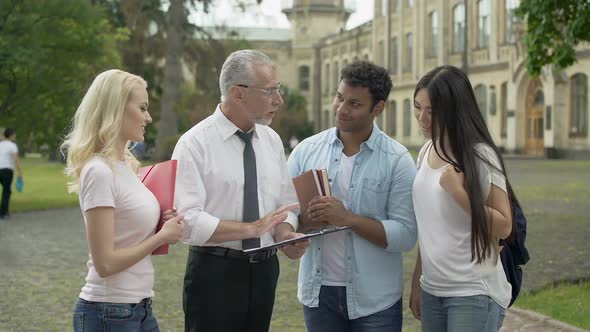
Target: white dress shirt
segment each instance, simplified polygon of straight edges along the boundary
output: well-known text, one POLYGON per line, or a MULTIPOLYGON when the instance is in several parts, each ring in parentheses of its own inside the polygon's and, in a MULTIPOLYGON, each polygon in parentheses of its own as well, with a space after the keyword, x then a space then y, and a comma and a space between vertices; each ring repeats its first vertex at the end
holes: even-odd
MULTIPOLYGON (((241 240, 218 243, 208 242, 220 220, 242 221, 244 180, 243 157, 244 142, 235 134, 239 129, 221 111, 219 104, 214 113, 181 136, 173 152, 172 159, 178 160, 175 196, 175 206, 178 212, 184 215, 185 229, 182 241, 191 245, 208 246, 219 246, 242 250, 241 240)), ((298 201, 287 166, 282 142, 277 133, 267 126, 255 125, 252 142, 256 157, 259 210, 260 218, 282 206, 298 201)), ((274 243, 273 232, 266 232, 261 238, 261 246, 274 243)), ((286 221, 297 229, 298 224, 296 215, 290 212, 286 221)))

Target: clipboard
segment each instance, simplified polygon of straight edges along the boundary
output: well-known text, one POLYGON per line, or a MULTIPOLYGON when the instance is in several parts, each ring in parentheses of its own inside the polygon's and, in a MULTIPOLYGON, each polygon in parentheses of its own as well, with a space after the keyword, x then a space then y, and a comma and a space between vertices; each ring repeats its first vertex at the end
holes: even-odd
POLYGON ((259 252, 268 250, 290 244, 292 244, 306 240, 312 238, 324 235, 349 229, 352 227, 350 226, 335 226, 333 227, 329 227, 317 230, 310 231, 303 236, 296 238, 284 240, 273 244, 256 248, 247 249, 242 251, 243 253, 248 254, 254 254, 259 252))

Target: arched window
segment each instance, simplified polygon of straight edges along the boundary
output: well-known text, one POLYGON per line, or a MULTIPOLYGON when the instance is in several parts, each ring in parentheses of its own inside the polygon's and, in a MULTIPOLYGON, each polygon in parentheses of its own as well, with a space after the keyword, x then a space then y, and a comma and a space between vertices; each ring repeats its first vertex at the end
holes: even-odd
POLYGON ((487 89, 485 85, 481 84, 480 84, 475 87, 474 91, 478 107, 485 121, 486 118, 487 102, 487 89))
POLYGON ((500 98, 501 126, 501 137, 506 139, 507 135, 507 112, 508 114, 507 105, 507 82, 503 82, 501 86, 500 98))
POLYGON ((324 91, 324 95, 329 95, 330 85, 330 77, 331 79, 330 72, 330 64, 328 63, 326 64, 325 65, 325 74, 324 91))
POLYGON ((399 56, 398 49, 398 41, 397 37, 393 37, 392 39, 391 37, 390 47, 391 51, 390 52, 390 58, 389 69, 391 73, 396 74, 398 73, 398 60, 399 56))
POLYGON ((404 102, 403 124, 403 136, 407 137, 411 135, 412 112, 410 99, 405 99, 404 102))
POLYGON ((302 91, 309 91, 309 66, 303 65, 299 67, 299 90, 302 91))
POLYGON ((392 101, 389 103, 389 107, 387 115, 387 131, 390 136, 395 137, 397 134, 397 106, 396 101, 392 101))
POLYGON ((465 6, 461 3, 453 7, 453 52, 461 52, 464 50, 465 24, 465 6))
POLYGON ((335 94, 338 89, 340 82, 340 72, 339 63, 336 61, 334 64, 333 76, 333 80, 334 84, 332 90, 332 94, 335 94))
POLYGON ((505 18, 504 16, 505 22, 504 28, 505 30, 504 41, 507 43, 511 43, 516 42, 514 32, 514 26, 518 19, 515 14, 515 10, 519 7, 519 0, 505 0, 505 18))
POLYGON ((331 127, 330 118, 330 111, 328 110, 324 110, 324 115, 323 124, 322 122, 323 129, 326 129, 331 127))
POLYGON ((309 66, 305 65, 301 65, 300 67, 299 65, 299 90, 302 91, 309 91, 309 75, 310 69, 309 71, 309 66))
POLYGON ((573 75, 570 81, 570 136, 586 137, 588 133, 588 75, 581 73, 573 75))
POLYGON ((386 113, 387 109, 385 108, 383 112, 375 118, 377 125, 379 128, 379 129, 383 131, 384 129, 383 125, 384 123, 384 118, 386 115, 386 113))
POLYGON ((494 115, 496 114, 497 108, 497 104, 496 106, 497 100, 496 101, 497 98, 496 89, 494 85, 490 86, 490 91, 489 110, 489 114, 493 116, 494 115))
POLYGON ((436 57, 438 53, 438 35, 439 31, 438 20, 438 16, 437 11, 433 11, 429 14, 430 28, 430 36, 429 55, 432 57, 436 57))
POLYGON ((410 32, 406 34, 406 52, 405 61, 404 72, 411 72, 413 68, 413 38, 413 34, 410 32))

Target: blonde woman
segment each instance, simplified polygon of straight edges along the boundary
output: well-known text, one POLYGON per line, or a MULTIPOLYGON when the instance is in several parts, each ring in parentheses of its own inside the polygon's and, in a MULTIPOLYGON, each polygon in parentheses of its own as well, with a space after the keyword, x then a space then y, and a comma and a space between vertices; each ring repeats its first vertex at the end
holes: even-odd
POLYGON ((151 301, 153 294, 154 270, 149 253, 163 244, 175 244, 180 237, 184 226, 183 217, 170 210, 165 213, 166 222, 162 230, 154 235, 154 231, 160 215, 158 202, 151 192, 142 184, 136 174, 139 163, 128 149, 129 142, 143 142, 145 126, 152 121, 148 111, 147 83, 140 77, 118 70, 109 70, 98 75, 89 88, 74 116, 72 128, 61 148, 67 155, 67 173, 71 179, 69 191, 78 193, 85 223, 90 255, 86 280, 74 309, 73 319, 74 331, 159 331, 157 320, 152 314, 151 301))

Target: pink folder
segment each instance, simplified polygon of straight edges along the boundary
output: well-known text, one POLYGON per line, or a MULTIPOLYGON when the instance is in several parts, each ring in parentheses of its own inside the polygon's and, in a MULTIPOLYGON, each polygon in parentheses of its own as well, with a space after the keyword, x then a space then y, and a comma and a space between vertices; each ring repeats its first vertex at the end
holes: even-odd
MULTIPOLYGON (((164 222, 162 218, 162 215, 165 211, 173 208, 177 165, 177 160, 170 160, 150 166, 142 167, 138 170, 138 175, 145 186, 154 194, 160 205, 160 219, 156 228, 157 233, 162 227, 164 222)), ((152 255, 157 255, 168 254, 168 244, 166 244, 161 246, 152 252, 152 255)))

